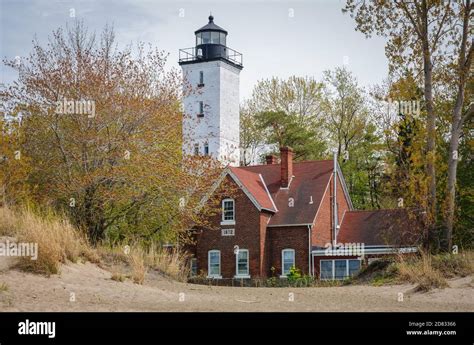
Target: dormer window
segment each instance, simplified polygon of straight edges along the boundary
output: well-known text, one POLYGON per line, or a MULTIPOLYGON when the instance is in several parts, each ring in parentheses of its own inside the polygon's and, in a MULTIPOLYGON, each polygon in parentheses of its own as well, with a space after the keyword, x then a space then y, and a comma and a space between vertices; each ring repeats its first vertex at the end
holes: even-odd
POLYGON ((234 199, 227 198, 222 201, 222 220, 221 225, 231 225, 235 224, 235 203, 234 199))

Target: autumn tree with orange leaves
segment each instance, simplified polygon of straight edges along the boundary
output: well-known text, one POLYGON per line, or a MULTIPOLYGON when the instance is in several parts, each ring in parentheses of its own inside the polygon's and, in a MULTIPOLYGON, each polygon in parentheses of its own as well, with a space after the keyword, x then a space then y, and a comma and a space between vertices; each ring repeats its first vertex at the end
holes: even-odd
POLYGON ((116 47, 113 28, 105 27, 101 35, 90 34, 81 22, 77 22, 74 26, 54 31, 46 47, 35 41, 29 58, 4 62, 18 71, 18 81, 2 88, 2 128, 0 175, 4 202, 10 205, 21 204, 27 201, 66 212, 77 225, 86 230, 91 242, 96 243, 105 239, 114 242, 125 240, 159 241, 164 242, 176 240, 192 225, 205 223, 206 216, 216 211, 208 202, 204 208, 199 203, 221 172, 220 166, 208 157, 182 157, 181 144, 182 116, 180 98, 183 90, 181 76, 175 69, 165 70, 167 54, 139 43, 135 49, 131 45, 121 50, 116 47))

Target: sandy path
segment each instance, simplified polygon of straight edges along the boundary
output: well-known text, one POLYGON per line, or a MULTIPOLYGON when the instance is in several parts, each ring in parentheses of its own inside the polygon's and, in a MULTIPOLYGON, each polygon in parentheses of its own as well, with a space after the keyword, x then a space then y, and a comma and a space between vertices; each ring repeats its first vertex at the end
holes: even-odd
POLYGON ((323 287, 317 288, 249 288, 213 287, 173 282, 152 272, 147 275, 144 285, 137 285, 128 280, 124 282, 117 282, 110 279, 111 273, 89 263, 63 265, 61 274, 49 278, 13 270, 0 272, 0 285, 5 282, 8 287, 7 291, 0 292, 0 311, 474 311, 474 286, 472 277, 461 278, 450 282, 451 287, 426 293, 411 293, 412 285, 399 285, 378 287, 368 286, 323 287), (403 302, 397 301, 399 292, 405 293, 403 302), (75 301, 70 301, 71 293, 75 294, 75 301), (292 292, 295 301, 289 301, 292 292))

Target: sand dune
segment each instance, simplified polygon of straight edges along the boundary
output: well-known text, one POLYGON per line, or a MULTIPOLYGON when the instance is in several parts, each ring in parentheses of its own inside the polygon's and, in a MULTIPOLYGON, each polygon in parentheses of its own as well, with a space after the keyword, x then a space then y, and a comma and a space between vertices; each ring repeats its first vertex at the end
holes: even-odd
POLYGON ((0 272, 0 287, 4 282, 8 287, 6 291, 0 291, 0 311, 474 311, 474 287, 473 276, 451 280, 449 288, 433 290, 427 293, 412 292, 414 285, 397 285, 376 287, 360 285, 355 286, 306 288, 261 288, 213 287, 175 282, 163 277, 155 272, 149 272, 143 285, 137 285, 129 280, 118 282, 111 280, 111 273, 90 263, 76 263, 62 266, 61 274, 48 277, 8 269, 3 264, 3 272, 0 272), (398 301, 400 291, 403 295, 403 301, 398 301))

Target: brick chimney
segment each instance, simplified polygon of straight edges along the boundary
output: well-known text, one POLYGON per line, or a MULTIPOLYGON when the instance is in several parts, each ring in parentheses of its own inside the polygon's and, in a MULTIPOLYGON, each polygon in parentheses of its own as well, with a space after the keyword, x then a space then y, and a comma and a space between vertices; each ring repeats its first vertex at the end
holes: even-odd
POLYGON ((269 165, 273 164, 277 164, 277 157, 275 155, 271 154, 272 155, 268 155, 264 158, 266 158, 266 164, 269 165))
POLYGON ((284 188, 288 188, 289 185, 291 181, 291 179, 293 175, 293 152, 292 148, 288 147, 282 147, 280 148, 281 160, 281 187, 284 188))

